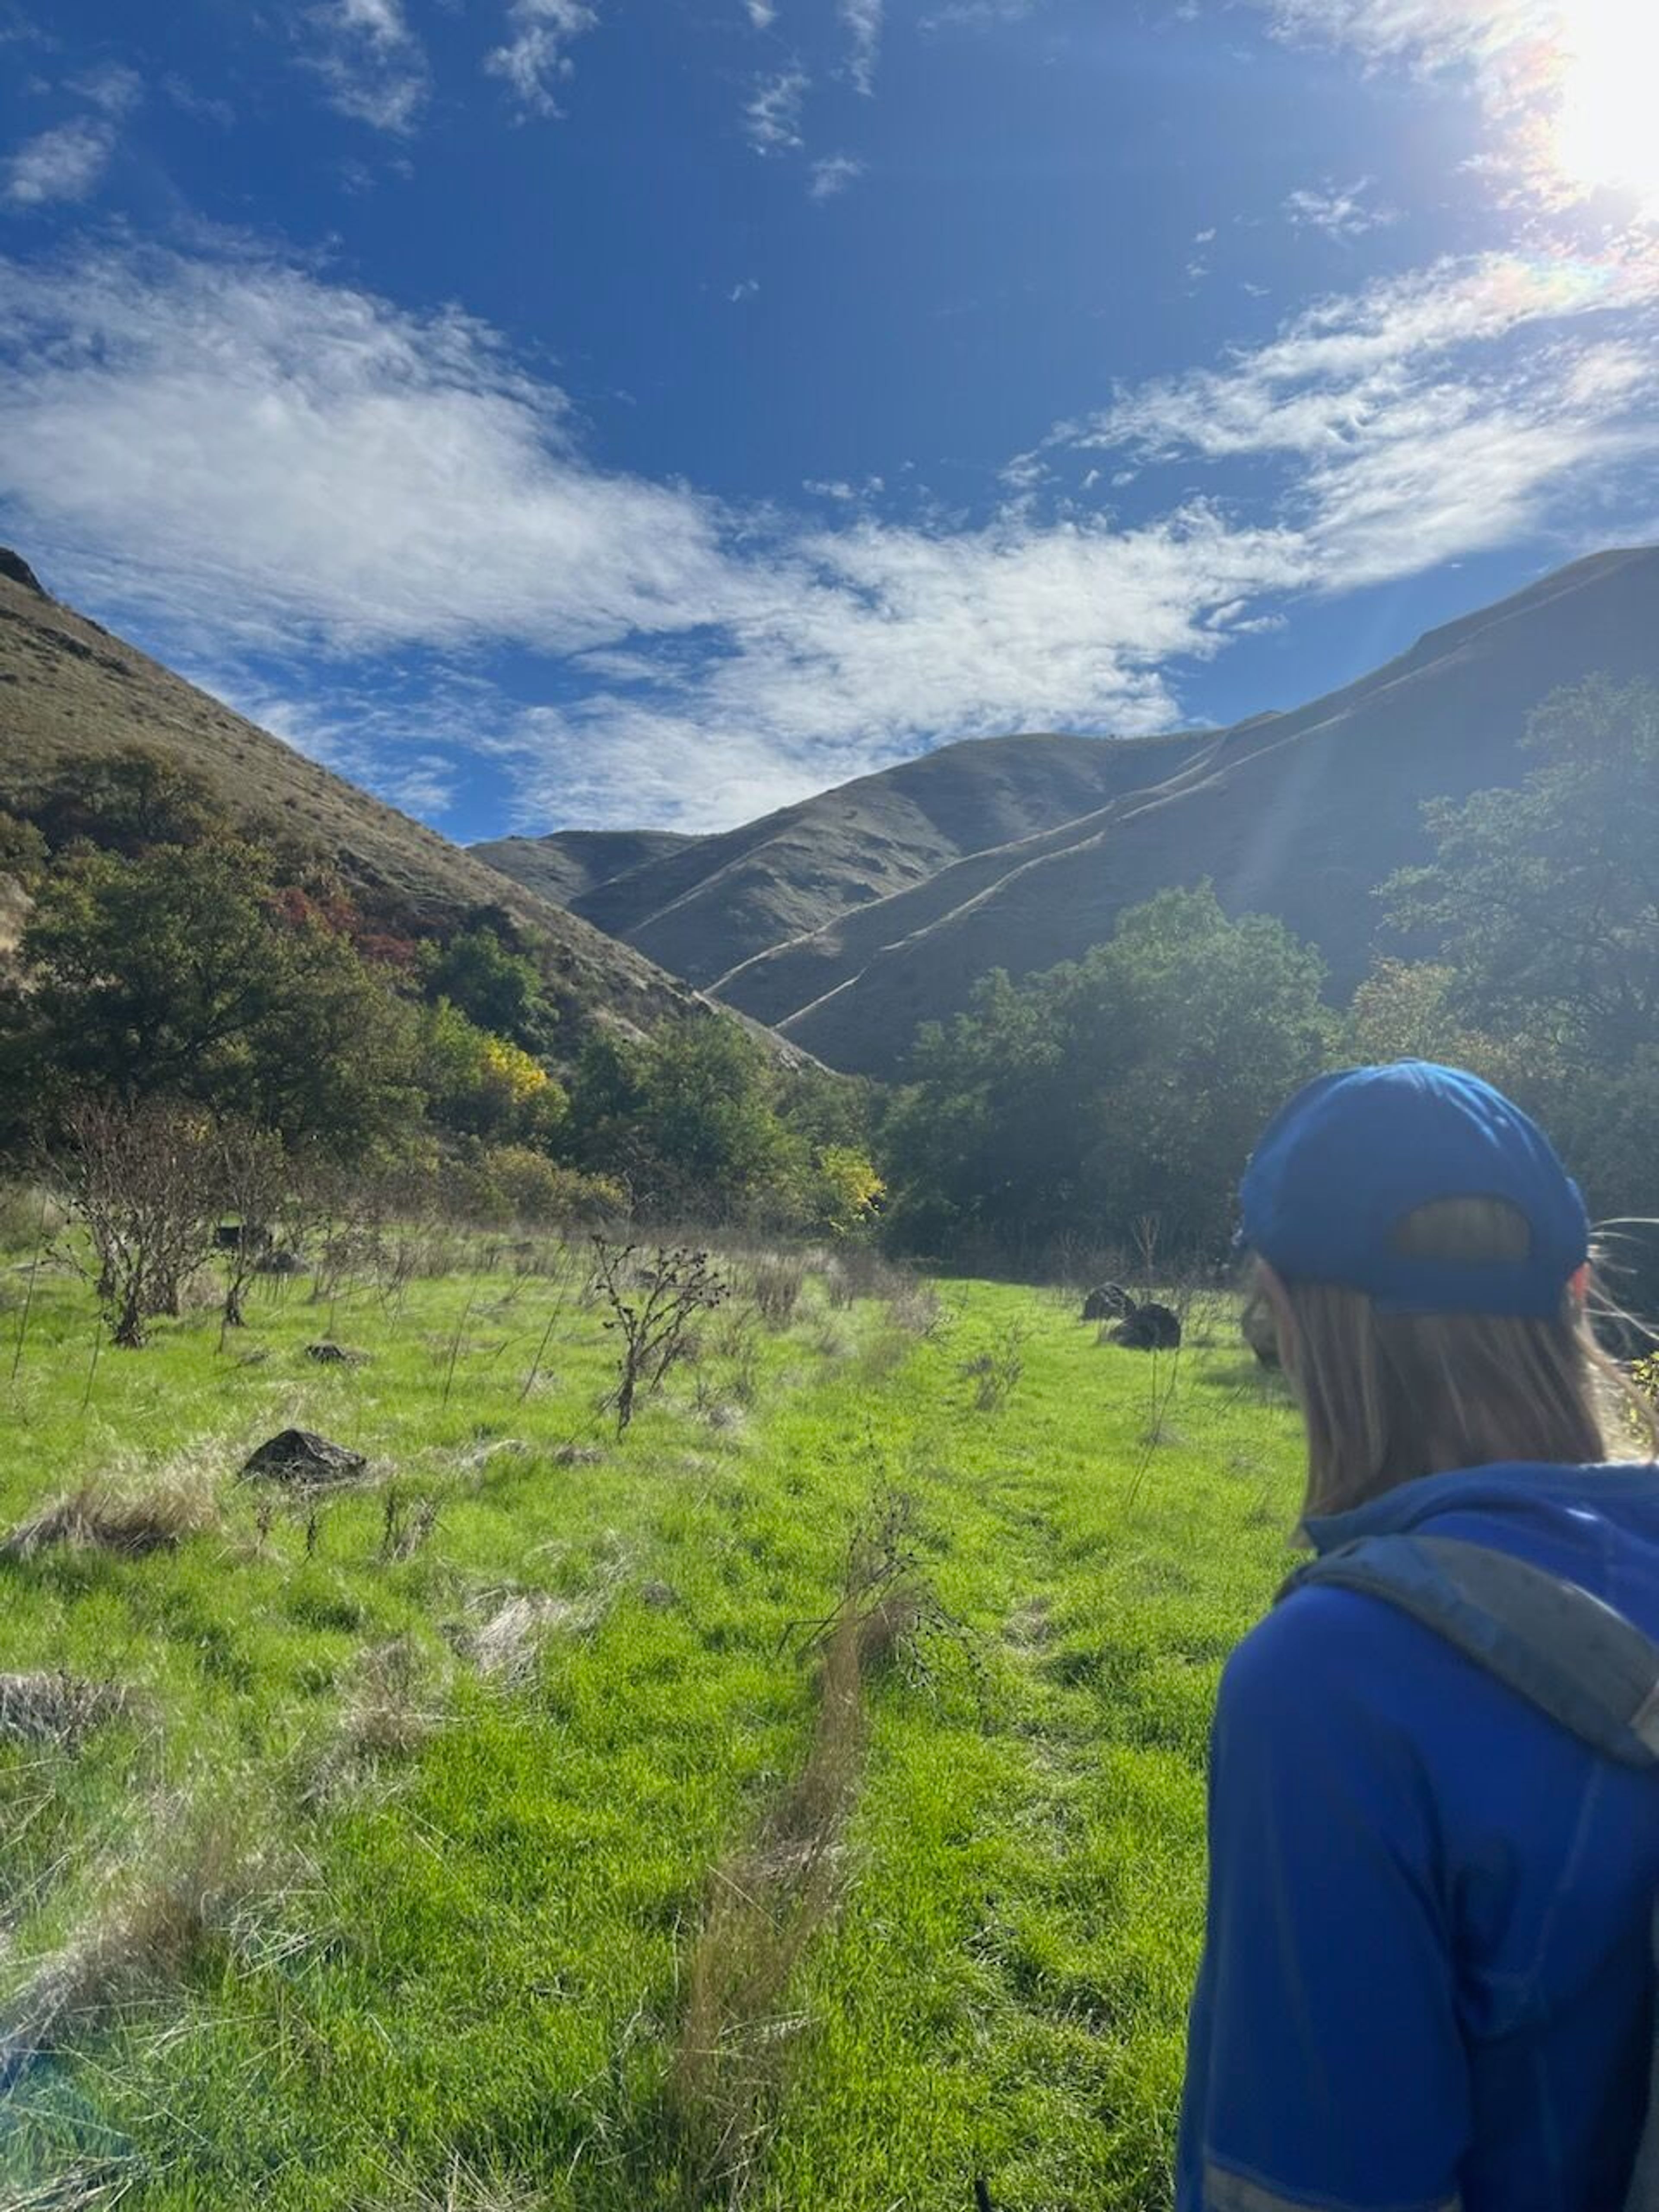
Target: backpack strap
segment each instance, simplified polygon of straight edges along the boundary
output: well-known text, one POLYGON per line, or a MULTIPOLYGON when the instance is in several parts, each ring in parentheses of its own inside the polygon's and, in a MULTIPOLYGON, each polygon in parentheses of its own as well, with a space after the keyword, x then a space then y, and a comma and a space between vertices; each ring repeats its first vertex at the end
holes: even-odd
POLYGON ((1632 1766, 1659 1766, 1659 1644, 1594 1595, 1535 1565, 1483 1545, 1437 1536, 1393 1534, 1362 1539, 1306 1564, 1291 1575, 1278 1594, 1279 1602, 1299 1589, 1323 1583, 1386 1600, 1419 1620, 1597 1750, 1632 1766))

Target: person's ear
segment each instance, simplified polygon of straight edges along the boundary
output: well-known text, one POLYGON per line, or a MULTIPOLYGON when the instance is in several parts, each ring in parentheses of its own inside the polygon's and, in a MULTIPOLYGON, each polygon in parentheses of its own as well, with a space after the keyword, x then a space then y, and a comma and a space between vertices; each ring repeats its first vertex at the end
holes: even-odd
POLYGON ((1581 1309, 1586 1305, 1589 1295, 1590 1274, 1589 1265, 1588 1261, 1577 1268, 1569 1279, 1568 1288, 1570 1295, 1575 1304, 1581 1309))
POLYGON ((1267 1262, 1258 1261, 1256 1279, 1258 1290, 1267 1302, 1273 1320, 1281 1366, 1286 1375, 1294 1375, 1297 1333, 1293 1308, 1284 1281, 1267 1262))

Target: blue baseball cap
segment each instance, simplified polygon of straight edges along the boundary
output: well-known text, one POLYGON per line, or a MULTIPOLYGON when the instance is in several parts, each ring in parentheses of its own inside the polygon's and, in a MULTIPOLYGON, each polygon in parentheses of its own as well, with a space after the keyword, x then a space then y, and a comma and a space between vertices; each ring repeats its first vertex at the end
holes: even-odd
POLYGON ((1291 1098, 1264 1131, 1243 1178, 1240 1240, 1286 1278, 1331 1283, 1367 1292, 1381 1311, 1469 1312, 1549 1318, 1559 1315, 1568 1281, 1588 1257, 1589 1225, 1581 1194, 1545 1135, 1530 1119, 1489 1084, 1466 1072, 1423 1060, 1407 1060, 1318 1077, 1291 1098), (1484 1196, 1507 1202, 1523 1216, 1531 1231, 1527 1255, 1514 1261, 1473 1264, 1411 1255, 1394 1249, 1394 1231, 1408 1213, 1435 1200, 1484 1196))

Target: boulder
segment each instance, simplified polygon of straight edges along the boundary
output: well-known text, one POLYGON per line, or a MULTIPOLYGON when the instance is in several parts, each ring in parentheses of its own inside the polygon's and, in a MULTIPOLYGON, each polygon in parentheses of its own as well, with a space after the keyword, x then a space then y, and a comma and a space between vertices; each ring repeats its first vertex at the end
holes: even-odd
POLYGON ((20 585, 37 596, 44 599, 48 596, 28 563, 16 552, 9 547, 0 546, 0 577, 20 585))
POLYGON ((1178 1348, 1182 1340, 1181 1322, 1176 1313, 1165 1305, 1151 1301, 1139 1304, 1110 1331, 1110 1340, 1127 1348, 1145 1351, 1178 1348))
POLYGON ((1085 1322, 1096 1322, 1131 1316, 1136 1310, 1136 1301, 1127 1291, 1116 1283, 1108 1283, 1091 1289, 1086 1296, 1080 1317, 1085 1322))
POLYGON ((289 1428, 270 1439, 252 1454, 240 1470, 243 1478, 269 1480, 308 1487, 342 1484, 360 1477, 368 1465, 366 1456, 311 1431, 289 1428))
POLYGON ((368 1363, 369 1355, 339 1345, 329 1340, 308 1344, 305 1348, 306 1358, 319 1364, 356 1366, 368 1363))

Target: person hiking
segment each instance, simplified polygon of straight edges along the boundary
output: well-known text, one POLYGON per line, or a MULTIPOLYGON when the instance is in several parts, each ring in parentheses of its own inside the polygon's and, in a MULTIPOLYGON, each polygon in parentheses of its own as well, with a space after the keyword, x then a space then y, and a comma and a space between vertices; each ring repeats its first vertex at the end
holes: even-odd
POLYGON ((1651 1462, 1610 1464, 1626 1441, 1616 1376, 1585 1321, 1589 1231, 1582 1199, 1541 1131, 1493 1088, 1465 1072, 1412 1060, 1320 1078, 1288 1102, 1263 1134, 1242 1185, 1242 1227, 1307 1432, 1304 1532, 1316 1556, 1232 1654, 1220 1686, 1211 1753, 1207 1935, 1192 2007, 1176 2180, 1178 2212, 1601 2212, 1659 2202, 1659 2145, 1643 2140, 1655 2019, 1650 1928, 1659 1885, 1659 1472, 1651 1462))

